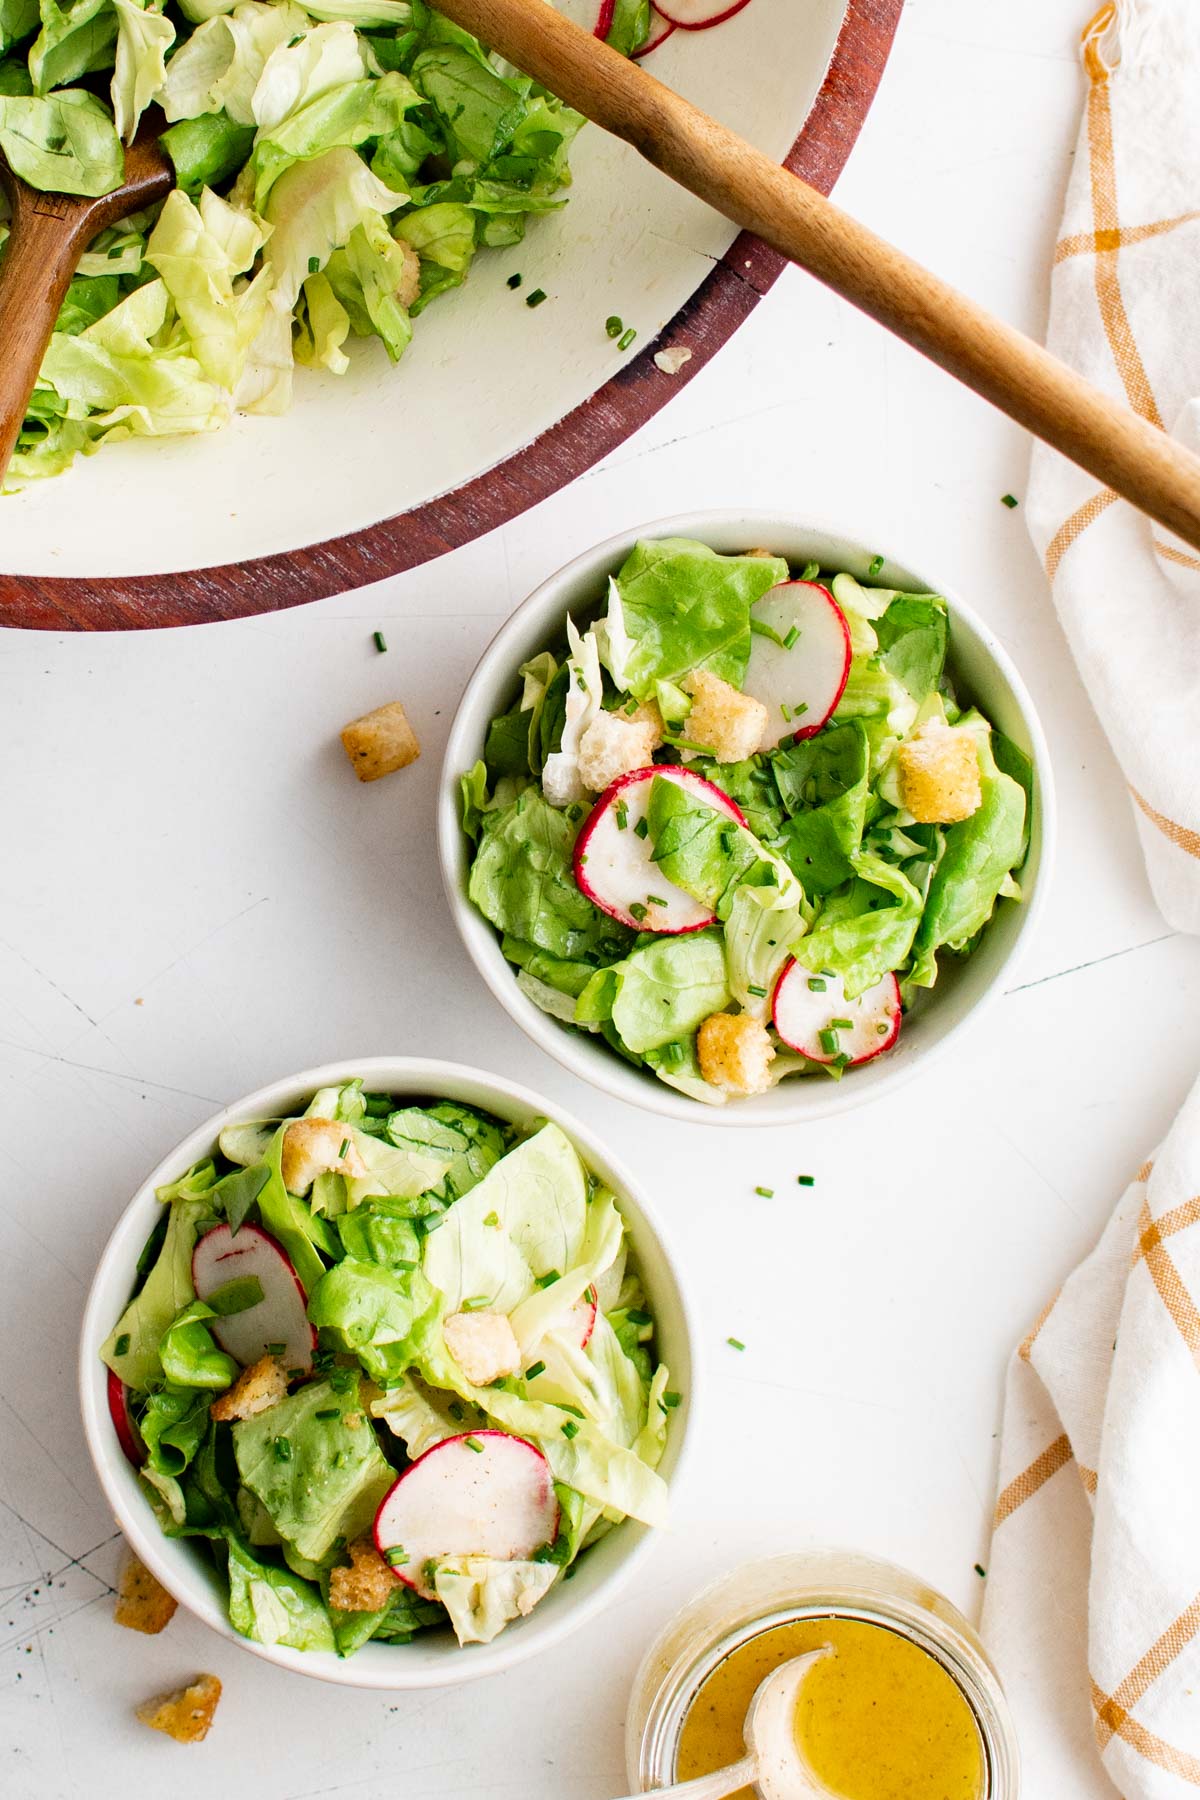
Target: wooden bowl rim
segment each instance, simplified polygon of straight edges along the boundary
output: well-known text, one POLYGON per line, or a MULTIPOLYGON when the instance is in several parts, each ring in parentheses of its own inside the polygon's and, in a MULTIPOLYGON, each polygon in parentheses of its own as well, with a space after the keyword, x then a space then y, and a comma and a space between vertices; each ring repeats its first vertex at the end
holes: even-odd
MULTIPOLYGON (((665 328, 635 359, 533 442, 458 488, 359 531, 248 561, 159 574, 88 578, 0 573, 0 622, 9 627, 55 631, 148 629, 218 622, 292 607, 361 586, 426 563, 476 539, 565 487, 645 424, 697 374, 742 324, 785 267, 787 259, 744 232, 665 328), (653 359, 657 351, 686 345, 692 357, 676 375, 663 374, 653 359)), ((890 52, 905 0, 851 0, 820 92, 785 165, 825 195, 831 191, 865 122, 890 52)))

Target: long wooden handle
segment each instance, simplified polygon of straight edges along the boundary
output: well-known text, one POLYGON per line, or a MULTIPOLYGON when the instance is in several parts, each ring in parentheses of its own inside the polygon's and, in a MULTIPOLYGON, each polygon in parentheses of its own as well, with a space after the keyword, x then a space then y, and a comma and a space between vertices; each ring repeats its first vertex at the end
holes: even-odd
POLYGON ((1103 394, 1040 346, 917 264, 734 133, 555 11, 545 0, 437 0, 438 8, 590 119, 631 144, 652 164, 796 263, 1142 510, 1200 549, 1200 460, 1132 410, 1103 394))
POLYGON ((47 344, 90 229, 85 212, 73 198, 24 190, 14 205, 11 233, 0 268, 0 479, 7 466, 18 437, 47 344))

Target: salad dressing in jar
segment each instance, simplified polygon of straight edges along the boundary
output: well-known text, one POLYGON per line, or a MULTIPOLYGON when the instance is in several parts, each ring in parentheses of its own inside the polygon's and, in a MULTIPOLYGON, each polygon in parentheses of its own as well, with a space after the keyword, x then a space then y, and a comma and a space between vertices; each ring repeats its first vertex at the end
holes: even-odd
MULTIPOLYGON (((947 1600, 908 1573, 875 1559, 839 1551, 775 1557, 740 1569, 712 1586, 672 1621, 648 1653, 637 1675, 627 1725, 627 1761, 631 1789, 644 1792, 731 1766, 743 1755, 743 1727, 758 1684, 782 1664, 828 1644, 835 1653, 815 1663, 805 1678, 796 1704, 794 1735, 802 1763, 825 1792, 842 1800, 1017 1800, 1019 1781, 1015 1737, 999 1680, 970 1625, 947 1600)), ((755 1800, 756 1790, 744 1787, 734 1800, 755 1800)))

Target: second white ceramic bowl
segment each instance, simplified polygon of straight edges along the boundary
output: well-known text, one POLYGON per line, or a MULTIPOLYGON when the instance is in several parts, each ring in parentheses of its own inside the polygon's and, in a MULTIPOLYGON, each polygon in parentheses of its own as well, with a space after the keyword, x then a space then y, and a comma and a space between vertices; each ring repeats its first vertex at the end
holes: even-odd
POLYGON ((670 1371, 670 1386, 684 1397, 672 1414, 661 1472, 675 1492, 695 1407, 694 1333, 675 1269, 646 1202, 626 1171, 580 1123, 525 1088, 463 1065, 422 1059, 378 1057, 344 1061, 286 1077, 244 1098, 195 1129, 147 1178, 119 1219, 94 1276, 81 1332, 79 1377, 85 1438, 98 1478, 119 1526, 136 1554, 176 1599, 220 1635, 282 1667, 345 1686, 389 1691, 450 1686, 503 1671, 554 1645, 602 1611, 645 1558, 654 1537, 649 1528, 628 1519, 580 1558, 572 1581, 558 1583, 527 1618, 516 1621, 489 1644, 459 1647, 449 1630, 421 1633, 409 1645, 368 1644, 350 1658, 252 1642, 237 1634, 228 1620, 226 1584, 196 1540, 162 1535, 141 1482, 120 1449, 107 1406, 106 1373, 98 1352, 131 1295, 137 1258, 161 1210, 154 1191, 209 1153, 227 1123, 288 1116, 302 1110, 316 1089, 362 1077, 367 1088, 420 1100, 446 1099, 474 1106, 520 1126, 548 1117, 562 1127, 588 1165, 616 1194, 656 1324, 658 1354, 670 1371))
POLYGON ((1054 844, 1054 797, 1046 742, 1029 693, 1001 643, 966 603, 931 575, 891 560, 870 574, 878 546, 830 529, 774 513, 720 511, 670 517, 623 532, 580 555, 540 585, 509 619, 485 652, 465 690, 447 745, 439 802, 439 849, 447 899, 467 950, 492 993, 523 1030, 562 1065, 604 1092, 661 1114, 719 1125, 750 1127, 801 1122, 844 1112, 897 1087, 941 1051, 1002 987, 1016 956, 1035 930, 1054 844), (1025 901, 1000 905, 974 953, 964 963, 946 959, 935 990, 908 1016, 896 1048, 836 1081, 820 1077, 787 1079, 766 1094, 716 1107, 689 1099, 644 1070, 625 1063, 600 1037, 587 1035, 546 1015, 521 991, 492 926, 468 900, 469 848, 460 824, 459 778, 481 757, 489 722, 515 703, 519 665, 564 637, 566 617, 600 605, 607 582, 639 538, 693 537, 726 554, 760 546, 785 556, 795 570, 811 560, 899 590, 941 593, 950 608, 949 671, 961 696, 977 703, 990 720, 1031 758, 1036 775, 1031 845, 1020 879, 1025 901))

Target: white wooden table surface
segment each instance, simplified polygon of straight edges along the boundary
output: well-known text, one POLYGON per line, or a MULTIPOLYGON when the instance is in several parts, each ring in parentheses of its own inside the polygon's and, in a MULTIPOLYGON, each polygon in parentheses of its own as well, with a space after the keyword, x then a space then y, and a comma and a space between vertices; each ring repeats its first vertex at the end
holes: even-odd
MULTIPOLYGON (((1120 780, 1062 641, 1022 520, 999 496, 1024 491, 1027 449, 1019 433, 799 275, 789 276, 711 368, 607 464, 503 531, 420 572, 274 618, 176 633, 94 638, 6 634, 0 641, 0 1357, 0 1791, 10 1800, 128 1796, 517 1796, 528 1800, 599 1800, 623 1790, 621 1727, 629 1680, 645 1644, 673 1609, 718 1571, 759 1552, 829 1540, 869 1548, 916 1568, 974 1613, 985 1562, 1003 1367, 1010 1347, 1097 1233, 1124 1182, 1163 1132, 1200 1062, 1200 947, 1169 933, 1151 902, 1120 780), (158 1640, 118 1631, 109 1615, 119 1548, 82 1449, 73 1374, 77 1322, 98 1248, 145 1169, 217 1105, 278 1074, 335 1056, 421 1050, 507 1071, 586 1116, 641 1173, 658 1200, 701 1317, 710 1388, 693 1474, 644 1579, 563 1654, 459 1691, 389 1698, 325 1688, 272 1670, 181 1615, 158 1640), (468 970, 440 900, 431 823, 442 741, 466 675, 501 618, 545 574, 601 535, 681 508, 742 502, 839 521, 968 594, 1010 646, 1041 705, 1056 765, 1063 830, 1046 920, 1012 991, 932 1078, 841 1122, 756 1136, 659 1121, 591 1094, 525 1041, 468 970), (372 788, 355 784, 335 737, 345 719, 399 694, 425 745, 414 770, 372 788), (139 1699, 202 1668, 218 1672, 227 1690, 207 1743, 184 1750, 132 1720, 139 1699)), ((1036 331, 1080 101, 1074 42, 1090 0, 911 0, 882 93, 839 190, 839 200, 994 307, 1036 331)))

